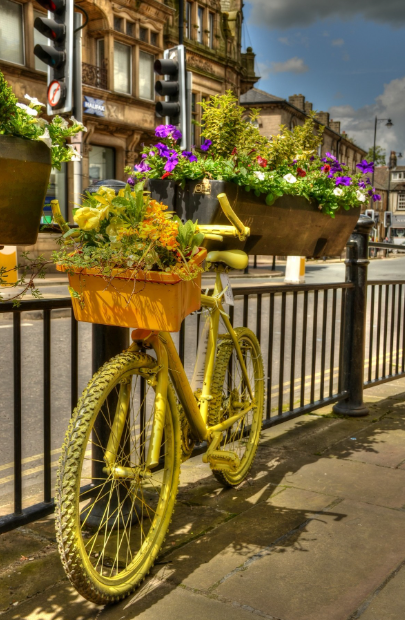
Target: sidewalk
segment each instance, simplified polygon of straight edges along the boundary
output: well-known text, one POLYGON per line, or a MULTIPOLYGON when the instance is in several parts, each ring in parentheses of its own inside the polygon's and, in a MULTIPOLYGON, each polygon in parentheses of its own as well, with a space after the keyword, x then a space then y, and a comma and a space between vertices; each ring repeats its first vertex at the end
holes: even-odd
POLYGON ((281 620, 404 620, 405 613, 405 378, 366 391, 365 398, 371 409, 367 418, 346 419, 333 416, 330 407, 264 431, 251 477, 237 490, 223 490, 198 456, 183 465, 178 503, 162 557, 141 589, 120 604, 103 608, 88 603, 69 586, 59 562, 51 517, 0 537, 0 600, 1 618, 15 620, 208 620, 252 620, 256 618, 281 620))

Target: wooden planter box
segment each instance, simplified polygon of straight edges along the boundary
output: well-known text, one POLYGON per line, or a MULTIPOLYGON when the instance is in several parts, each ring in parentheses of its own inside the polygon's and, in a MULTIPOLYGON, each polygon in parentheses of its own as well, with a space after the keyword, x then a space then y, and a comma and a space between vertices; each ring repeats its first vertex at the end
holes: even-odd
POLYGON ((286 195, 279 198, 269 207, 265 202, 265 194, 257 197, 253 191, 247 192, 241 187, 231 182, 215 181, 202 182, 188 181, 183 189, 172 182, 163 180, 148 180, 148 187, 152 198, 165 202, 173 196, 173 203, 166 202, 179 216, 182 220, 193 219, 205 224, 229 224, 219 204, 217 197, 219 193, 225 192, 234 211, 245 225, 250 227, 252 233, 243 244, 236 239, 224 238, 223 243, 208 241, 203 244, 208 250, 219 249, 242 249, 249 254, 266 255, 319 257, 320 256, 335 256, 341 254, 358 220, 360 213, 360 207, 353 208, 348 211, 342 209, 337 212, 334 219, 321 212, 318 205, 302 197, 286 195))
MULTIPOLYGON (((118 270, 110 283, 105 280, 97 269, 82 269, 72 272, 72 268, 58 263, 57 270, 68 272, 70 287, 81 295, 81 299, 72 296, 72 302, 75 318, 79 321, 108 325, 174 332, 179 331, 182 322, 187 315, 201 307, 201 274, 191 281, 184 281, 174 274, 156 271, 138 272, 135 280, 130 271, 124 272, 118 270)), ((201 249, 192 260, 200 266, 207 254, 206 249, 201 249)))
POLYGON ((36 243, 51 170, 51 151, 44 143, 11 136, 0 135, 0 245, 32 245, 36 243))

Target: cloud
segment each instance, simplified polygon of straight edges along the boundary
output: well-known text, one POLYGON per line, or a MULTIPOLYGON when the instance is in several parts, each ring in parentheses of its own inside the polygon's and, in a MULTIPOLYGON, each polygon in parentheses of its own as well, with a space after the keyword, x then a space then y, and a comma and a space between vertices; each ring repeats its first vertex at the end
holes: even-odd
POLYGON ((338 38, 331 41, 331 45, 333 46, 337 46, 339 47, 344 45, 344 40, 342 38, 338 38))
POLYGON ((346 62, 350 61, 350 55, 346 52, 345 52, 342 57, 342 60, 346 62))
POLYGON ((385 121, 378 122, 377 133, 377 144, 381 145, 388 152, 392 150, 401 150, 405 141, 405 117, 403 113, 403 102, 405 98, 405 76, 385 84, 383 93, 376 98, 373 104, 356 109, 349 105, 334 106, 329 109, 331 118, 341 121, 341 128, 346 131, 349 136, 354 138, 355 142, 367 150, 373 143, 375 117, 382 119, 391 118, 394 125, 391 129, 385 126, 385 121))
MULTIPOLYGON (((282 62, 272 62, 270 65, 259 63, 259 68, 261 64, 262 66, 267 72, 267 77, 272 73, 278 73, 289 72, 297 74, 306 73, 310 68, 305 64, 303 59, 298 57, 294 57, 282 62)), ((261 77, 265 77, 263 73, 261 77)))
POLYGON ((286 29, 294 27, 308 26, 322 19, 337 17, 345 20, 360 16, 367 20, 384 24, 388 24, 396 28, 405 25, 405 2, 401 0, 387 0, 383 2, 379 0, 358 0, 354 2, 350 0, 341 0, 337 2, 325 2, 325 0, 308 0, 304 2, 300 0, 249 0, 252 7, 250 21, 255 24, 267 27, 271 29, 286 29))
POLYGON ((281 37, 277 40, 283 44, 288 45, 290 45, 290 41, 288 37, 281 37))

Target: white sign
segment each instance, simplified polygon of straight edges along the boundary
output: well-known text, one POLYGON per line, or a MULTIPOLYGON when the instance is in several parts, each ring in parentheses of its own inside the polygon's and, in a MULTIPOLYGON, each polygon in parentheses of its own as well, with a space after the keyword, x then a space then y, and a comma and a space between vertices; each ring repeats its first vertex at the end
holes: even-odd
POLYGON ((234 306, 234 298, 232 289, 228 274, 224 273, 221 273, 220 276, 221 281, 224 292, 223 298, 225 303, 234 306))

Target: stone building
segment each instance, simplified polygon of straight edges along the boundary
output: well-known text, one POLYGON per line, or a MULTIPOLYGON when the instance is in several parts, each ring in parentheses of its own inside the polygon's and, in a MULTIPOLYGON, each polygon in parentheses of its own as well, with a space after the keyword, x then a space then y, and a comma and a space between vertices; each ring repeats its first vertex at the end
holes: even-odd
MULTIPOLYGON (((155 118, 154 60, 162 56, 163 50, 178 43, 178 5, 176 0, 82 0, 79 5, 88 12, 89 21, 83 32, 83 100, 84 122, 87 128, 83 146, 82 184, 84 188, 102 178, 124 178, 124 167, 136 161, 142 144, 153 140, 154 128, 159 121, 155 118)), ((238 96, 251 88, 257 80, 254 73, 254 54, 250 48, 246 53, 241 53, 242 0, 185 0, 184 30, 188 69, 193 72, 193 117, 198 120, 200 116, 198 101, 231 88, 238 96)), ((0 68, 19 99, 23 103, 25 93, 36 97, 41 101, 46 102, 47 81, 46 66, 33 54, 34 44, 48 42, 33 26, 35 18, 46 13, 34 0, 0 0, 0 68)), ((73 164, 67 164, 61 172, 52 171, 49 199, 55 196, 59 199, 64 215, 70 219, 73 200, 73 164)), ((198 147, 200 138, 197 130, 194 136, 194 142, 198 147)))
MULTIPOLYGON (((293 95, 286 99, 277 97, 256 88, 253 88, 241 95, 240 102, 246 109, 253 108, 261 109, 258 121, 261 133, 267 137, 278 134, 281 124, 290 129, 299 124, 303 124, 308 114, 313 108, 313 104, 305 100, 304 95, 293 95)), ((329 152, 348 164, 351 170, 355 171, 355 166, 366 156, 366 151, 349 140, 346 135, 341 129, 339 121, 333 121, 330 117, 328 112, 317 112, 317 119, 320 124, 325 126, 321 151, 322 155, 329 152)))
POLYGON ((397 154, 393 151, 390 155, 388 168, 386 168, 388 200, 389 205, 388 209, 392 214, 392 225, 389 234, 394 243, 405 243, 405 166, 399 166, 397 160, 397 154))

